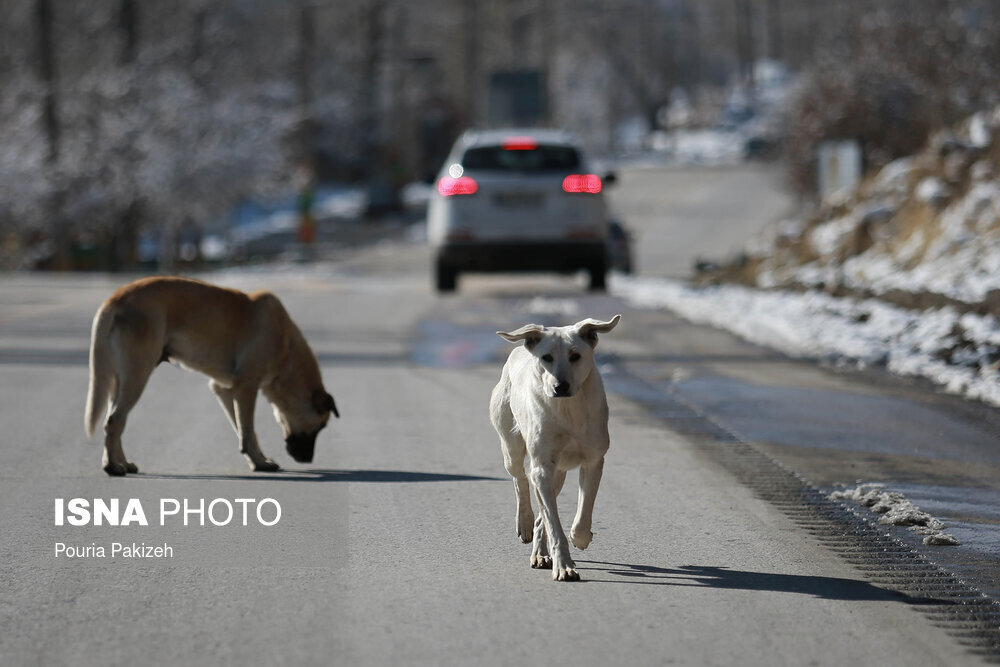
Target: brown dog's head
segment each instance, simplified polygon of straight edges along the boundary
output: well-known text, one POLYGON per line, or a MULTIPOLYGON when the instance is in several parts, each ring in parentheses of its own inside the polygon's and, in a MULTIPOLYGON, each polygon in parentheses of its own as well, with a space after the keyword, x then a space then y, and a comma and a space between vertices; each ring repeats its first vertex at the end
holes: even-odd
POLYGON ((302 463, 311 463, 314 457, 315 441, 318 434, 318 430, 311 433, 294 433, 286 437, 286 450, 295 461, 302 463))
POLYGON ((275 416, 284 431, 286 443, 286 451, 296 461, 302 463, 311 463, 314 456, 315 442, 318 434, 327 424, 332 413, 336 418, 340 416, 333 397, 323 389, 319 388, 312 392, 307 404, 296 410, 282 410, 275 405, 275 416))

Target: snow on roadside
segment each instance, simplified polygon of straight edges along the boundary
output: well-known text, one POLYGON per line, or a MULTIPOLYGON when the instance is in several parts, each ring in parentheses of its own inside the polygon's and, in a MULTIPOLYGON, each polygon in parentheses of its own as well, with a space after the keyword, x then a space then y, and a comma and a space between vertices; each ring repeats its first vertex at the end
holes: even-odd
POLYGON ((834 297, 818 292, 767 291, 732 285, 697 288, 676 280, 614 276, 610 285, 612 292, 639 307, 668 309, 697 324, 706 324, 729 331, 753 343, 776 349, 792 357, 821 359, 841 365, 884 366, 895 374, 929 379, 948 392, 1000 406, 1000 325, 994 317, 959 313, 950 307, 923 311, 905 310, 874 299, 862 300, 834 297))
POLYGON ((799 287, 870 293, 900 304, 931 297, 959 302, 975 307, 990 303, 1000 295, 1000 105, 935 133, 920 152, 897 160, 868 175, 855 192, 842 193, 823 202, 803 219, 776 223, 747 245, 746 252, 707 276, 715 282, 734 281, 765 287, 799 287))
MULTIPOLYGON (((1000 228, 996 225, 1000 217, 1000 183, 992 181, 971 184, 968 192, 943 210, 932 228, 916 233, 909 239, 889 248, 876 247, 845 262, 843 268, 845 282, 852 287, 869 288, 880 294, 895 289, 911 292, 929 291, 969 303, 979 303, 993 290, 1000 289, 1000 228), (921 244, 926 244, 919 262, 908 267, 921 244)), ((936 192, 946 187, 934 178, 926 178, 920 183, 915 194, 922 201, 932 201, 936 192)))
POLYGON ((925 536, 923 540, 924 544, 936 546, 956 546, 962 543, 954 536, 944 532, 945 524, 931 515, 922 511, 901 493, 886 491, 882 485, 860 485, 853 489, 832 492, 828 497, 832 501, 852 500, 880 515, 879 524, 902 526, 925 536))

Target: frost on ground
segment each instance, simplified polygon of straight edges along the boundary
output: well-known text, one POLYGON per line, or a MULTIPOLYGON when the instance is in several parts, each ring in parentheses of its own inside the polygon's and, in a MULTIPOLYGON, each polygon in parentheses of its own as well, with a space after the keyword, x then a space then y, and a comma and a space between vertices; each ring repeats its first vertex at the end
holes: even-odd
POLYGON ((874 512, 882 515, 879 520, 880 524, 887 525, 904 526, 924 536, 923 543, 927 545, 940 546, 956 546, 961 544, 957 538, 944 532, 945 524, 917 507, 901 493, 886 491, 882 485, 860 485, 853 489, 833 492, 828 496, 830 500, 837 501, 850 500, 858 503, 874 512))
POLYGON ((733 285, 694 287, 675 280, 639 278, 615 275, 610 283, 613 292, 640 307, 670 309, 692 322, 726 329, 753 343, 773 348, 794 357, 822 359, 842 366, 884 366, 895 374, 930 379, 945 391, 1000 406, 1000 323, 991 315, 963 314, 951 307, 923 311, 907 310, 876 300, 835 297, 819 292, 768 291, 733 285))

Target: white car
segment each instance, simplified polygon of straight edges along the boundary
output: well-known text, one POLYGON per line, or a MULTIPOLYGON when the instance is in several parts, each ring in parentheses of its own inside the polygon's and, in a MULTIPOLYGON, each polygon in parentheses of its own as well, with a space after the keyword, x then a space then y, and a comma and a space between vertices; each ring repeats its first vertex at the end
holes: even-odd
POLYGON ((428 209, 428 239, 433 250, 436 285, 439 291, 454 291, 459 273, 503 271, 588 271, 591 290, 604 290, 608 261, 609 213, 601 190, 614 179, 612 174, 602 178, 588 168, 582 154, 566 132, 548 130, 490 131, 468 131, 456 142, 439 175, 428 209))

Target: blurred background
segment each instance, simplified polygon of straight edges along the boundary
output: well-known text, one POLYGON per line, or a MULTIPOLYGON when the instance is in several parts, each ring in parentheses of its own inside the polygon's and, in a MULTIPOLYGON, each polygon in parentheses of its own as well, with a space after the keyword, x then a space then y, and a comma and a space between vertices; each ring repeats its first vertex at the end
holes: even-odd
POLYGON ((571 129, 591 154, 608 161, 704 164, 764 159, 780 165, 787 185, 802 202, 818 201, 824 187, 821 153, 832 145, 867 173, 918 150, 936 130, 1000 103, 1000 4, 992 0, 670 0, 295 0, 177 0, 166 2, 130 0, 4 0, 0 35, 0 269, 163 270, 260 259, 346 235, 362 236, 373 221, 419 221, 429 185, 455 138, 467 127, 542 125, 571 129))

